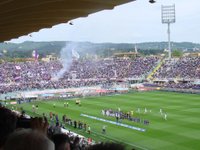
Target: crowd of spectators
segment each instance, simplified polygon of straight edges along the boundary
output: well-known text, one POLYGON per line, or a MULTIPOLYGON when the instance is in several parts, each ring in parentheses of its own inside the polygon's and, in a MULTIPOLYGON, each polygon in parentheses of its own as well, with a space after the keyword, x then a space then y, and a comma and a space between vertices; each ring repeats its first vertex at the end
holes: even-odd
POLYGON ((170 60, 166 60, 164 64, 161 67, 153 76, 153 78, 159 81, 160 80, 162 81, 163 80, 168 82, 162 83, 158 83, 155 85, 160 85, 163 87, 181 89, 200 89, 200 84, 196 84, 195 81, 200 79, 200 57, 184 57, 180 58, 174 58, 170 60))
POLYGON ((195 84, 191 82, 184 82, 186 83, 182 82, 178 83, 172 82, 166 82, 164 83, 160 83, 148 84, 145 85, 149 86, 153 86, 157 87, 158 86, 167 88, 178 89, 188 89, 199 90, 200 88, 200 84, 195 84))
MULTIPOLYGON (((11 62, 5 62, 0 65, 0 93, 4 93, 16 91, 20 91, 36 89, 58 89, 75 87, 92 86, 100 85, 105 86, 108 84, 112 84, 113 81, 121 80, 131 78, 139 78, 143 77, 149 73, 155 67, 159 60, 159 57, 136 57, 138 58, 130 59, 115 58, 96 60, 73 60, 73 61, 68 71, 58 80, 54 78, 61 68, 62 70, 62 64, 58 61, 42 62, 44 61, 32 62, 21 62, 17 63, 11 62)), ((154 79, 169 80, 175 79, 180 80, 195 80, 200 78, 200 57, 184 57, 182 58, 174 58, 170 60, 166 60, 159 69, 153 76, 154 79)), ((185 84, 178 84, 169 84, 166 86, 174 88, 190 88, 195 86, 189 83, 185 84)))
POLYGON ((113 58, 105 60, 86 60, 80 61, 74 60, 71 65, 69 70, 65 72, 65 73, 59 80, 53 78, 59 71, 62 67, 61 63, 59 61, 41 62, 43 61, 33 62, 18 62, 20 63, 6 62, 0 64, 0 93, 5 93, 15 91, 19 91, 35 89, 53 89, 75 87, 88 86, 92 86, 111 82, 110 79, 114 79, 114 80, 118 79, 131 78, 139 78, 145 75, 155 66, 159 59, 158 57, 140 57, 133 59, 129 59, 113 58))
POLYGON ((171 88, 185 89, 200 89, 200 85, 195 84, 191 83, 166 83, 165 86, 171 88))
POLYGON ((118 147, 117 150, 124 150, 124 146, 120 144, 112 143, 102 143, 98 144, 90 145, 83 140, 84 138, 81 139, 79 136, 72 136, 71 134, 67 134, 63 132, 55 132, 55 128, 60 128, 59 123, 60 122, 56 122, 56 126, 50 126, 46 117, 43 114, 43 117, 30 118, 26 118, 23 110, 21 114, 20 114, 10 110, 0 105, 0 126, 1 124, 0 133, 0 150, 14 150, 12 149, 19 150, 81 150, 92 149, 90 150, 106 149, 104 150, 111 149, 118 147), (53 132, 48 132, 53 128, 53 132))
POLYGON ((200 77, 200 57, 183 57, 181 58, 177 58, 169 60, 166 60, 164 64, 161 67, 154 75, 153 77, 155 78, 162 79, 190 79, 188 80, 195 79, 199 79, 200 77))

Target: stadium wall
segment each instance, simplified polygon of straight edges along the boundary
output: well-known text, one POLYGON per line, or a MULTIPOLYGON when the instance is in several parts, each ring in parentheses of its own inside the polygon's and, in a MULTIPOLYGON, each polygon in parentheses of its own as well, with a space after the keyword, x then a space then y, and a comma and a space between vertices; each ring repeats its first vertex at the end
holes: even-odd
POLYGON ((171 88, 160 88, 159 90, 173 92, 185 93, 196 94, 200 94, 200 90, 190 89, 185 89, 171 88))

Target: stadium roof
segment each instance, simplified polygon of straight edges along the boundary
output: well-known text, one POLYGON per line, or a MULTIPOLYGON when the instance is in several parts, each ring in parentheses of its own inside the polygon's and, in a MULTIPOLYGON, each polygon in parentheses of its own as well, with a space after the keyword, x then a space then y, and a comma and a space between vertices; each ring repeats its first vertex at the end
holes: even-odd
POLYGON ((4 0, 0 2, 0 42, 7 41, 13 38, 17 38, 21 36, 26 35, 32 32, 35 32, 41 29, 46 28, 50 28, 55 25, 62 23, 66 23, 73 19, 81 17, 85 17, 92 13, 94 13, 106 9, 113 9, 115 6, 129 2, 133 1, 135 0, 4 0))

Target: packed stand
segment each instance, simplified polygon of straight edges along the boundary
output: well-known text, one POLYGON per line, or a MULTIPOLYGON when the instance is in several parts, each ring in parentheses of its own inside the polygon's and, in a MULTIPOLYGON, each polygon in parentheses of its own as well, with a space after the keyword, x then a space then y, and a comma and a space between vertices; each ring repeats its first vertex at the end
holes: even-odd
POLYGON ((54 80, 55 73, 56 75, 62 67, 61 63, 59 61, 43 62, 42 61, 36 62, 23 62, 17 63, 7 62, 0 64, 0 93, 5 93, 9 92, 18 91, 37 89, 50 89, 67 88, 74 87, 91 86, 98 85, 106 83, 110 83, 110 79, 115 79, 113 80, 128 78, 139 78, 143 76, 149 72, 155 66, 159 59, 160 58, 154 57, 140 57, 132 60, 128 59, 121 59, 117 58, 106 60, 99 60, 91 61, 93 60, 77 61, 73 61, 69 70, 65 73, 63 77, 58 80, 54 80))
POLYGON ((170 60, 166 60, 166 61, 161 67, 154 75, 153 77, 155 78, 162 79, 195 79, 199 79, 200 77, 200 57, 185 57, 178 59, 178 58, 170 60))

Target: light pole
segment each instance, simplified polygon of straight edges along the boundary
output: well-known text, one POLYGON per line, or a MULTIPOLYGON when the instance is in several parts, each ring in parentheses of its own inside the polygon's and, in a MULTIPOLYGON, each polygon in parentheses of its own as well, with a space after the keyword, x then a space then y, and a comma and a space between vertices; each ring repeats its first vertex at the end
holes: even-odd
POLYGON ((171 5, 163 6, 163 4, 161 8, 162 12, 162 22, 163 24, 167 24, 168 26, 167 35, 168 33, 168 47, 169 55, 169 59, 171 59, 171 50, 170 35, 170 25, 171 23, 175 23, 175 4, 173 5, 171 5))

